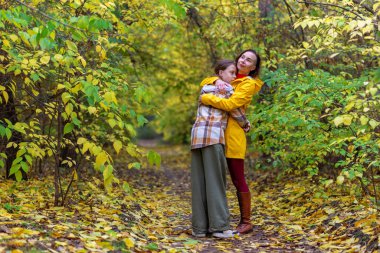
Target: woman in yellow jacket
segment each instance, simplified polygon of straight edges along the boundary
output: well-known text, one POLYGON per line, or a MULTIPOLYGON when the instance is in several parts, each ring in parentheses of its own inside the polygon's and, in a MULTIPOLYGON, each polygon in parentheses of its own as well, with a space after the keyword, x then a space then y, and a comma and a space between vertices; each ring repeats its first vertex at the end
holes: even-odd
MULTIPOLYGON (((251 211, 251 195, 244 176, 244 161, 246 150, 246 137, 244 131, 233 117, 229 117, 225 134, 226 156, 229 170, 233 183, 236 188, 241 217, 240 221, 236 229, 239 233, 243 234, 252 231, 252 225, 250 221, 251 211)), ((228 99, 215 96, 211 94, 205 94, 201 96, 201 103, 226 111, 230 111, 237 108, 242 108, 245 110, 251 102, 253 95, 259 92, 263 83, 258 77, 260 70, 260 56, 256 51, 249 49, 242 52, 236 59, 238 73, 236 78, 231 84, 234 88, 234 94, 228 99)), ((214 83, 218 86, 223 82, 216 77, 209 77, 202 81, 201 85, 214 83)))

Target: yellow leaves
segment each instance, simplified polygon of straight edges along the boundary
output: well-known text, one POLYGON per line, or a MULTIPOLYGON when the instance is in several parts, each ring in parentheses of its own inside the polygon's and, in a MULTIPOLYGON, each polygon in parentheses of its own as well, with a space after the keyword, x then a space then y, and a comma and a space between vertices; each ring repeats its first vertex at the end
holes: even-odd
POLYGON ((369 119, 370 118, 365 117, 367 116, 361 115, 360 120, 361 125, 366 125, 368 123, 369 119))
POLYGON ((90 151, 93 155, 97 156, 102 150, 102 148, 98 146, 97 146, 94 144, 93 144, 91 149, 90 151))
MULTIPOLYGON (((17 248, 25 246, 27 242, 26 240, 16 239, 15 240, 11 240, 8 244, 10 247, 17 248)), ((12 252, 16 253, 23 252, 20 250, 15 250, 13 251, 11 252, 14 253, 12 252)))
POLYGON ((116 120, 115 120, 111 118, 112 119, 108 119, 107 121, 111 127, 112 128, 117 124, 116 120))
POLYGON ((65 111, 68 117, 69 116, 70 116, 73 111, 73 104, 69 103, 67 103, 67 105, 65 107, 65 111))
POLYGON ((100 167, 100 166, 105 164, 108 160, 108 154, 104 151, 102 151, 98 154, 97 154, 95 162, 96 166, 100 167))
POLYGON ((339 116, 334 119, 334 123, 336 127, 337 127, 343 123, 343 124, 347 126, 351 125, 353 117, 352 115, 343 115, 339 116))
POLYGON ((378 90, 378 88, 373 87, 369 89, 368 92, 373 96, 375 96, 377 94, 378 90))
POLYGON ((9 35, 9 37, 13 42, 17 42, 18 38, 18 36, 14 34, 10 34, 12 35, 9 35))
POLYGON ((16 69, 14 72, 15 77, 16 76, 20 74, 21 73, 21 69, 16 69))
POLYGON ((373 10, 376 11, 380 11, 380 2, 377 2, 373 4, 373 10))
POLYGON ((8 40, 4 39, 5 40, 2 40, 3 45, 7 47, 11 47, 10 42, 8 40))
POLYGON ((63 89, 67 87, 63 84, 58 84, 57 86, 57 90, 63 89))
POLYGON ((13 129, 21 133, 26 134, 25 129, 28 129, 29 127, 26 123, 18 122, 13 126, 13 129))
POLYGON ((54 58, 57 62, 62 63, 63 59, 63 56, 60 54, 56 54, 55 53, 54 58))
MULTIPOLYGON (((314 25, 317 29, 321 23, 321 21, 317 19, 314 19, 306 18, 300 21, 295 22, 294 27, 295 28, 299 27, 300 25, 304 30, 307 26, 308 27, 312 28, 314 25)), ((323 23, 323 20, 322 21, 323 23)))
POLYGON ((61 96, 63 103, 66 104, 71 98, 72 97, 69 93, 65 92, 61 95, 61 96))
POLYGON ((12 218, 12 214, 8 213, 6 210, 1 207, 0 208, 0 217, 4 217, 10 219, 12 218))
POLYGON ((42 2, 44 2, 44 0, 32 0, 33 6, 36 7, 38 7, 36 6, 42 2))
POLYGON ((346 111, 344 112, 349 112, 355 105, 355 101, 353 101, 349 103, 348 102, 347 106, 345 106, 344 110, 346 111))
POLYGON ((108 111, 109 110, 109 106, 108 106, 102 102, 99 103, 99 104, 101 107, 102 108, 106 111, 108 111))
POLYGON ((380 122, 377 121, 373 119, 372 118, 369 122, 369 124, 374 130, 379 124, 380 126, 380 122))
POLYGON ((113 91, 110 91, 106 92, 103 96, 105 100, 106 101, 110 103, 113 102, 116 104, 117 104, 117 100, 114 92, 113 91))
POLYGON ((119 154, 120 151, 122 147, 123 146, 121 141, 117 140, 113 143, 113 146, 117 154, 119 154))
POLYGON ((30 235, 36 235, 41 234, 37 231, 31 230, 20 227, 15 227, 13 228, 12 229, 12 236, 15 237, 28 237, 30 235))
POLYGON ((374 213, 362 219, 355 222, 355 227, 363 227, 368 226, 375 225, 379 224, 380 226, 380 219, 379 221, 376 213, 374 213))
POLYGON ((96 48, 96 51, 99 55, 100 60, 104 60, 106 57, 106 52, 104 48, 100 45, 96 45, 95 50, 96 48))
POLYGON ((82 144, 88 141, 86 140, 88 139, 81 137, 79 137, 77 141, 77 144, 81 145, 82 144))
POLYGON ((343 184, 344 180, 344 176, 340 175, 341 176, 338 176, 336 181, 338 185, 339 185, 343 184))
POLYGON ((134 157, 138 157, 139 155, 138 150, 136 146, 137 145, 134 145, 130 143, 129 143, 126 148, 127 151, 130 155, 134 157))
POLYGON ((78 179, 78 175, 76 169, 73 170, 73 175, 72 175, 74 180, 77 181, 78 179))
POLYGON ((96 114, 98 111, 96 107, 89 106, 87 109, 90 114, 96 114))
POLYGON ((40 60, 41 63, 47 65, 50 61, 50 56, 47 55, 47 56, 42 57, 40 60))
POLYGON ((82 149, 81 150, 82 154, 85 154, 88 150, 94 157, 95 155, 96 159, 95 163, 97 167, 97 168, 102 165, 107 161, 111 160, 110 159, 109 155, 104 151, 103 152, 102 148, 98 146, 86 139, 86 138, 81 137, 79 138, 78 139, 77 144, 82 145, 82 149))
POLYGON ((8 104, 9 97, 8 93, 6 91, 2 91, 2 94, 4 98, 6 104, 7 102, 8 104))
POLYGON ((100 60, 104 60, 106 57, 106 51, 103 49, 101 49, 100 53, 99 51, 99 56, 100 60))
POLYGON ((305 42, 302 42, 303 47, 306 49, 307 49, 311 46, 310 45, 308 42, 304 41, 305 42))
POLYGON ((100 241, 96 242, 98 246, 99 246, 103 249, 113 250, 114 248, 111 242, 103 241, 105 242, 98 242, 100 241))
POLYGON ((104 169, 103 174, 104 180, 106 180, 112 176, 113 170, 113 166, 109 165, 104 169))
POLYGON ((133 248, 135 244, 134 240, 132 239, 134 238, 127 238, 123 239, 123 240, 125 244, 128 248, 133 248))
POLYGON ((303 231, 303 228, 299 225, 287 225, 287 227, 292 229, 296 231, 303 231))
MULTIPOLYGON (((84 182, 76 184, 78 190, 72 196, 75 203, 69 207, 47 208, 47 204, 51 205, 52 199, 51 189, 53 178, 49 177, 42 181, 32 179, 26 184, 13 186, 13 199, 22 203, 23 212, 8 214, 0 205, 0 236, 8 247, 13 242, 15 248, 26 247, 30 248, 42 245, 66 252, 104 252, 108 251, 155 252, 199 252, 211 250, 230 252, 233 246, 243 252, 277 249, 291 249, 299 244, 305 250, 310 249, 321 251, 321 245, 326 245, 323 251, 332 252, 339 248, 338 252, 366 252, 366 245, 373 245, 370 240, 377 239, 376 229, 380 225, 375 212, 368 209, 369 202, 362 206, 353 204, 354 196, 341 196, 340 187, 329 189, 325 198, 314 203, 313 194, 321 189, 319 185, 301 177, 293 178, 284 177, 280 180, 268 182, 268 178, 259 176, 251 186, 252 192, 252 216, 263 240, 256 241, 254 233, 229 240, 217 240, 210 238, 196 240, 190 235, 191 231, 189 218, 191 213, 188 166, 190 157, 187 151, 180 151, 174 147, 159 149, 160 154, 168 154, 161 160, 165 161, 165 171, 150 170, 130 171, 126 176, 128 183, 124 182, 123 187, 115 187, 108 195, 104 190, 103 184, 114 183, 113 172, 114 168, 107 164, 107 152, 83 137, 79 137, 77 141, 79 146, 91 144, 90 152, 98 152, 99 158, 104 164, 103 171, 104 182, 98 178, 88 179, 84 182), (352 249, 360 239, 363 247, 352 249), (37 234, 30 232, 31 228, 44 232, 37 234), (7 227, 10 231, 2 233, 3 226, 7 227), (21 237, 9 239, 15 233, 21 237), (5 219, 2 211, 11 216, 5 219), (179 169, 180 162, 185 165, 179 169)), ((239 208, 233 187, 229 187, 227 195, 231 210, 231 217, 239 218, 239 208)), ((13 183, 2 180, 0 184, 0 199, 5 203, 12 201, 9 192, 13 183)), ((120 162, 120 169, 133 160, 124 156, 120 162)), ((235 226, 237 219, 233 219, 230 226, 235 226)), ((138 149, 132 144, 131 148, 138 149)))
POLYGON ((87 62, 85 61, 83 57, 80 59, 80 60, 84 68, 85 67, 86 67, 87 62))
POLYGON ((328 57, 330 58, 333 58, 340 54, 339 52, 337 53, 332 54, 328 57))
POLYGON ((54 244, 57 246, 66 246, 69 244, 67 242, 57 241, 58 240, 54 241, 54 244))
POLYGON ((76 44, 69 40, 67 40, 65 41, 68 48, 70 50, 74 52, 77 52, 78 50, 76 44))
POLYGON ((74 87, 70 89, 71 93, 76 94, 82 89, 82 85, 83 84, 79 83, 78 84, 74 86, 74 87))
POLYGON ((55 30, 54 30, 50 32, 49 37, 54 40, 56 36, 56 34, 55 30))
POLYGON ((25 44, 26 46, 31 47, 31 45, 29 41, 30 36, 26 33, 24 32, 20 32, 18 33, 21 39, 25 44))

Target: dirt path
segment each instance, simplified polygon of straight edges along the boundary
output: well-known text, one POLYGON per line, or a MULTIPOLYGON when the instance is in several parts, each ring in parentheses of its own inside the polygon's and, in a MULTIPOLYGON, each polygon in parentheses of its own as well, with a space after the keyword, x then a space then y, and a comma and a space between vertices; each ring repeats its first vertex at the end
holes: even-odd
MULTIPOLYGON (((265 192, 261 193, 260 198, 257 189, 261 189, 256 185, 252 185, 253 193, 253 204, 252 208, 254 229, 252 233, 235 238, 222 240, 209 237, 202 239, 191 237, 190 188, 189 151, 182 147, 172 147, 170 148, 155 148, 157 152, 161 154, 162 158, 162 165, 160 169, 141 170, 139 175, 132 173, 136 176, 144 178, 144 182, 152 182, 140 189, 148 187, 153 192, 162 190, 164 194, 156 202, 158 205, 157 213, 164 213, 167 220, 163 220, 158 222, 166 228, 166 234, 169 245, 174 248, 192 252, 323 252, 316 246, 314 246, 309 243, 307 234, 302 233, 303 231, 288 233, 290 227, 285 227, 282 221, 277 220, 276 216, 270 212, 267 207, 267 203, 272 196, 266 196, 265 192), (175 241, 177 237, 185 239, 185 241, 175 241)), ((231 217, 231 226, 237 224, 239 217, 239 212, 232 184, 228 184, 228 199, 230 207, 231 217)), ((156 236, 163 236, 157 229, 156 236)))
MULTIPOLYGON (((115 161, 115 174, 118 178, 110 190, 106 191, 101 177, 94 177, 76 182, 65 207, 56 207, 52 205, 54 189, 52 185, 53 177, 48 176, 42 180, 35 179, 25 182, 0 181, 0 222, 0 252, 108 252, 112 253, 133 252, 166 252, 170 253, 203 252, 329 252, 334 253, 349 252, 370 253, 379 251, 380 218, 370 199, 347 193, 344 187, 327 187, 312 181, 304 176, 287 175, 277 180, 264 172, 254 172, 250 168, 247 176, 252 195, 252 217, 254 228, 253 233, 234 238, 222 240, 209 237, 202 239, 191 237, 191 224, 189 150, 185 147, 153 147, 162 157, 162 168, 151 168, 144 164, 141 169, 127 169, 132 159, 126 154, 120 154, 115 161)), ((227 193, 231 216, 231 225, 237 225, 239 212, 233 186, 229 182, 227 193)))

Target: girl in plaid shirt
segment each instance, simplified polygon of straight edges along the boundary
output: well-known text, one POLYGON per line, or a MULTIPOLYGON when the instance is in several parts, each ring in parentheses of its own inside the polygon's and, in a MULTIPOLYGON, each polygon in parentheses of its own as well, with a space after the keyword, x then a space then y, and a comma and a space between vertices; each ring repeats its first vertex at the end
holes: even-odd
MULTIPOLYGON (((191 131, 191 151, 192 155, 191 168, 192 196, 192 223, 193 235, 199 237, 204 237, 208 231, 215 237, 226 238, 233 237, 236 231, 230 230, 229 219, 229 213, 226 195, 226 175, 227 165, 224 153, 224 147, 225 143, 224 134, 227 124, 227 120, 229 116, 234 118, 245 131, 249 131, 250 125, 245 116, 244 110, 240 108, 234 110, 229 113, 213 107, 199 103, 196 120, 191 131)), ((211 93, 219 97, 226 98, 230 97, 233 93, 233 88, 228 83, 236 78, 236 69, 235 62, 231 60, 220 60, 215 67, 215 73, 221 79, 227 83, 223 86, 207 85, 202 88, 201 94, 211 93)))

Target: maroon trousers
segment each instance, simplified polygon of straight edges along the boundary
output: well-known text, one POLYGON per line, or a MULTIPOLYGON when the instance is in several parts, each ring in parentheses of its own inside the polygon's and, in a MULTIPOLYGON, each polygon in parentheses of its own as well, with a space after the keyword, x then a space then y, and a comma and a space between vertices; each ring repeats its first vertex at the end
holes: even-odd
POLYGON ((227 161, 229 170, 232 180, 233 183, 238 193, 239 192, 249 192, 249 189, 244 176, 244 159, 227 158, 227 161))

